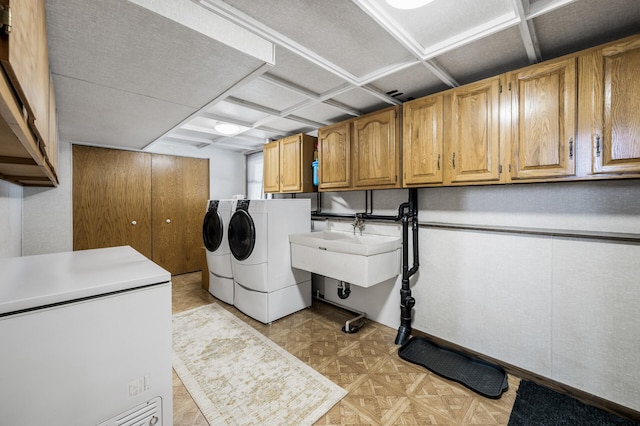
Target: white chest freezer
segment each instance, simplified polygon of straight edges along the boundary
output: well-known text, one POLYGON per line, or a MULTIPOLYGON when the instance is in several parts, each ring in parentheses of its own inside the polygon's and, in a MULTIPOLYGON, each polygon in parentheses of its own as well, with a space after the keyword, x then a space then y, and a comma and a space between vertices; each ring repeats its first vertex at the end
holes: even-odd
POLYGON ((108 425, 157 425, 172 426, 171 315, 171 274, 155 264, 129 246, 73 252, 0 259, 0 423, 14 426, 39 424, 67 426, 108 425))

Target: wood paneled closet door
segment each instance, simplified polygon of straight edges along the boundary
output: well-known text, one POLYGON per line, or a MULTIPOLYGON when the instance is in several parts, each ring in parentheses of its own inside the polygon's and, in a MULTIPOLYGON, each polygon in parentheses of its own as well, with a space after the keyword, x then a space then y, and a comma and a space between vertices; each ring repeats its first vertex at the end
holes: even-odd
POLYGON ((146 153, 81 146, 73 145, 73 249, 78 250, 129 245, 149 258, 152 258, 151 219, 151 155, 146 153))
POLYGON ((201 269, 202 225, 209 193, 209 160, 165 155, 152 154, 152 214, 153 260, 174 275, 200 270, 201 269))

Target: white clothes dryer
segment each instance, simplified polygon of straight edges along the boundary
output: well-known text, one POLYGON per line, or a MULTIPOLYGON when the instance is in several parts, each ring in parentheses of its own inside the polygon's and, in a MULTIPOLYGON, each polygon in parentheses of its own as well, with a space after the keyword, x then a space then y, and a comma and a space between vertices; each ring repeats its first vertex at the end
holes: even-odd
POLYGON ((238 200, 235 211, 230 220, 228 234, 234 285, 234 305, 244 313, 264 323, 268 323, 307 307, 311 306, 311 276, 310 272, 292 268, 288 234, 310 232, 310 199, 270 199, 268 200, 238 200))
POLYGON ((226 303, 233 304, 234 294, 234 290, 233 277, 231 263, 231 254, 227 234, 229 221, 233 212, 236 200, 209 200, 203 223, 203 238, 206 249, 206 255, 209 277, 209 291, 213 296, 226 303))

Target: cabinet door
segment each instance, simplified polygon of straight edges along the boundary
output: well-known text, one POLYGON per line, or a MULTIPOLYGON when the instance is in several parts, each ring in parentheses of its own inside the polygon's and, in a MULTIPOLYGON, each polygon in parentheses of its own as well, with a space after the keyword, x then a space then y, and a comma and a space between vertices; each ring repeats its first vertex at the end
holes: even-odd
POLYGON ((38 139, 47 141, 49 132, 48 128, 49 118, 49 67, 46 32, 45 0, 3 0, 2 4, 11 8, 12 29, 9 35, 3 33, 0 37, 0 60, 20 99, 26 109, 29 122, 35 127, 38 139))
POLYGON ((263 150, 264 159, 263 162, 263 177, 264 193, 276 193, 280 191, 280 166, 279 141, 273 141, 264 145, 263 150))
POLYGON ((200 253, 202 245, 202 225, 209 193, 209 159, 202 159, 152 154, 152 201, 153 217, 152 224, 153 246, 153 260, 174 275, 201 270, 200 253))
POLYGON ((403 126, 403 164, 404 186, 439 183, 443 182, 442 162, 443 158, 443 96, 439 95, 408 102, 403 105, 404 115, 403 126))
POLYGON ((594 94, 595 108, 595 131, 593 137, 593 173, 640 173, 640 79, 638 75, 640 68, 640 39, 638 37, 605 47, 597 60, 594 94))
POLYGON ((302 165, 302 146, 301 135, 295 135, 280 140, 280 178, 281 182, 280 187, 282 192, 302 192, 302 175, 301 171, 302 165))
POLYGON ((72 149, 73 165, 73 250, 79 250, 128 245, 139 251, 148 258, 152 258, 151 221, 151 155, 146 153, 80 146, 74 145, 72 149))
POLYGON ((448 133, 445 137, 445 143, 451 148, 448 160, 449 173, 449 180, 453 183, 498 181, 500 177, 500 127, 499 109, 500 82, 499 77, 475 83, 450 91, 450 109, 446 118, 447 122, 448 133))
POLYGON ((397 116, 397 109, 393 108, 369 115, 354 120, 353 125, 354 130, 353 139, 353 157, 354 187, 395 187, 399 182, 398 178, 399 164, 399 144, 397 116))
POLYGON ((577 106, 576 57, 561 61, 538 65, 513 74, 511 79, 512 91, 512 179, 536 179, 575 175, 576 110, 577 106))
POLYGON ((350 141, 350 122, 342 122, 326 127, 320 128, 318 132, 318 158, 319 164, 318 169, 319 189, 329 191, 349 188, 351 186, 350 141))

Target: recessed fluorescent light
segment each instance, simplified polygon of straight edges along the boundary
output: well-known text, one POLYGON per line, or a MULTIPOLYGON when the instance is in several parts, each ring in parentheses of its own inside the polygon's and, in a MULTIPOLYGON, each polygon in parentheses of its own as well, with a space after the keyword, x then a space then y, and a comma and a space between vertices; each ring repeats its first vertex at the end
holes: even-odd
POLYGON ((230 135, 236 133, 240 130, 239 126, 229 123, 219 123, 214 126, 214 129, 218 132, 226 135, 230 135))
POLYGON ((426 5, 432 2, 434 0, 385 0, 391 6, 398 9, 413 9, 421 7, 426 5))

